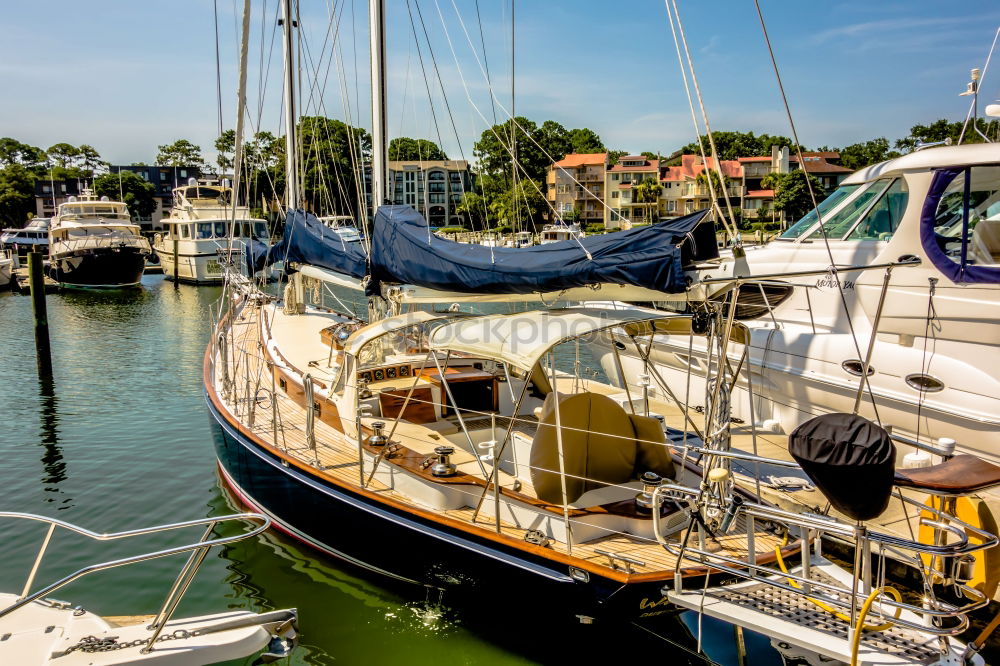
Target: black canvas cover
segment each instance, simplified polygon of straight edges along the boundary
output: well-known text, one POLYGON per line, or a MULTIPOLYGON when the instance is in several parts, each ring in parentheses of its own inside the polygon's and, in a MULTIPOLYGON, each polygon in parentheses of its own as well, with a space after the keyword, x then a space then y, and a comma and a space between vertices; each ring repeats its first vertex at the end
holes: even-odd
POLYGON ((360 243, 343 241, 342 237, 321 222, 312 214, 303 210, 292 210, 287 213, 282 239, 270 249, 266 255, 255 256, 255 266, 258 271, 264 266, 279 261, 284 261, 286 266, 292 263, 308 264, 360 279, 366 275, 367 265, 367 258, 364 250, 360 243))
MULTIPOLYGON (((605 283, 633 285, 670 293, 681 293, 687 287, 684 272, 685 248, 695 244, 694 228, 707 216, 707 210, 671 220, 629 230, 523 248, 502 248, 460 243, 432 235, 422 216, 410 206, 387 206, 379 207, 373 224, 369 293, 378 293, 382 282, 411 284, 434 289, 467 293, 512 294, 546 292, 605 283)), ((700 252, 715 252, 714 227, 711 242, 698 243, 700 252)))
POLYGON ((797 427, 791 434, 789 440, 789 452, 824 495, 836 509, 855 520, 870 520, 880 515, 888 505, 893 484, 895 460, 895 446, 884 429, 867 419, 853 414, 835 413, 813 418, 797 427))

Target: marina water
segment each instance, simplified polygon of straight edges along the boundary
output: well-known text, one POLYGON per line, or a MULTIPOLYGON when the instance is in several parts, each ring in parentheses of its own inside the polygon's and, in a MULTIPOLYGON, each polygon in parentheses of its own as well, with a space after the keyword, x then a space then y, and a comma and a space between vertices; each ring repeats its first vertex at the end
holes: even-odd
MULTIPOLYGON (((3 417, 0 432, 0 510, 49 515, 98 532, 110 532, 240 511, 219 486, 212 443, 214 434, 202 395, 202 358, 221 287, 175 287, 161 276, 144 276, 141 290, 59 292, 47 296, 54 369, 53 382, 39 382, 35 369, 30 298, 0 292, 0 330, 3 342, 0 389, 3 417)), ((212 551, 178 611, 184 616, 233 609, 299 608, 302 645, 291 657, 292 664, 456 664, 611 663, 738 664, 733 628, 704 617, 701 628, 703 656, 697 656, 697 617, 661 613, 642 625, 585 626, 527 590, 511 590, 507 599, 483 598, 475 608, 450 608, 448 594, 393 582, 321 555, 272 530, 259 538, 212 551)), ((95 574, 62 589, 57 596, 106 615, 155 613, 184 559, 173 557, 95 574)), ((197 540, 201 533, 191 530, 184 542, 174 533, 121 543, 97 543, 58 531, 36 580, 36 587, 92 563, 197 540)), ((45 533, 42 524, 5 520, 0 525, 0 590, 19 591, 45 533)), ((765 638, 746 633, 749 665, 782 663, 765 638)), ((398 544, 399 557, 406 557, 406 544, 398 544)))

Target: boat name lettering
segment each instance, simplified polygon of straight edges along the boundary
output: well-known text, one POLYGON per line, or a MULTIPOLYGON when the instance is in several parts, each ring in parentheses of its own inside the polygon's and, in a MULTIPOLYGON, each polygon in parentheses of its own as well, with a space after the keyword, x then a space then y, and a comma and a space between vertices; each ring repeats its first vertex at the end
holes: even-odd
POLYGON ((640 603, 640 609, 644 610, 650 608, 655 608, 662 605, 669 604, 667 597, 663 597, 655 601, 651 601, 647 598, 643 598, 640 603))
POLYGON ((851 280, 844 280, 842 281, 828 274, 826 276, 817 278, 815 286, 820 288, 827 287, 834 288, 841 287, 844 289, 855 289, 855 281, 851 280))

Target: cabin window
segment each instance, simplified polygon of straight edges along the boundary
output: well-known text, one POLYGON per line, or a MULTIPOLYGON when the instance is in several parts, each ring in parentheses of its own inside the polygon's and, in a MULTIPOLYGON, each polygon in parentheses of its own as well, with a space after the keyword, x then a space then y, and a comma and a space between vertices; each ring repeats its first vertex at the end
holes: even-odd
POLYGON ((179 225, 181 237, 186 239, 191 238, 191 225, 179 225))
POLYGON ((223 238, 227 237, 227 226, 226 222, 214 222, 214 236, 217 238, 223 238))
POLYGON ((255 236, 258 238, 267 238, 268 235, 266 223, 262 222, 254 222, 255 236))
POLYGON ((1000 166, 985 165, 962 168, 943 169, 936 172, 921 214, 921 241, 932 263, 955 283, 975 282, 1000 283, 1000 166))
POLYGON ((890 178, 871 182, 858 195, 848 202, 830 217, 824 218, 822 227, 818 227, 806 237, 813 240, 823 239, 825 230, 825 237, 832 240, 840 240, 848 233, 890 186, 893 182, 890 178))
POLYGON ((207 222, 203 223, 197 223, 197 233, 196 238, 201 239, 208 239, 212 238, 212 223, 207 222))
POLYGON ((908 199, 908 193, 905 180, 900 178, 895 180, 874 206, 870 208, 864 218, 848 236, 848 240, 887 240, 891 238, 899 224, 905 211, 908 199))

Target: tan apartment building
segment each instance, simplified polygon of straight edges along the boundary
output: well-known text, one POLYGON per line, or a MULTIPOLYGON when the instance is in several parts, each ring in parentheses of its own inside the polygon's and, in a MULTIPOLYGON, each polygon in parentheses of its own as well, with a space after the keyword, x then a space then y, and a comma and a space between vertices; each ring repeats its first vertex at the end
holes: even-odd
POLYGON ((743 218, 757 220, 762 208, 767 212, 764 219, 774 221, 783 219, 783 215, 773 212, 774 190, 763 186, 762 179, 770 173, 787 173, 800 167, 818 179, 820 183, 828 192, 834 190, 852 171, 835 163, 840 157, 839 153, 830 151, 821 152, 803 151, 801 165, 797 155, 790 155, 788 147, 773 146, 771 156, 738 158, 743 170, 744 192, 741 206, 743 218))
POLYGON ((607 230, 628 229, 634 224, 649 222, 649 204, 635 200, 634 187, 645 180, 659 181, 660 160, 649 160, 641 155, 622 156, 616 164, 605 172, 605 188, 607 206, 604 211, 604 223, 607 230))
MULTIPOLYGON (((659 211, 659 218, 670 218, 682 216, 712 206, 711 190, 705 178, 699 178, 706 170, 706 163, 711 172, 716 172, 714 158, 703 159, 700 155, 686 154, 681 156, 681 164, 677 166, 665 166, 661 168, 660 176, 661 192, 659 211)), ((743 173, 739 160, 721 160, 720 165, 725 181, 725 192, 715 191, 717 199, 723 201, 727 196, 734 207, 738 207, 743 190, 743 173)))
POLYGON ((462 226, 466 224, 463 216, 456 212, 456 208, 462 201, 465 193, 472 191, 472 181, 468 162, 463 160, 441 160, 437 161, 388 161, 388 185, 387 194, 396 205, 410 205, 422 215, 431 227, 450 226, 462 226))
POLYGON ((605 175, 608 159, 607 153, 593 153, 591 154, 570 154, 550 166, 547 175, 547 199, 553 210, 564 219, 578 221, 583 225, 603 222, 605 218, 605 175))

